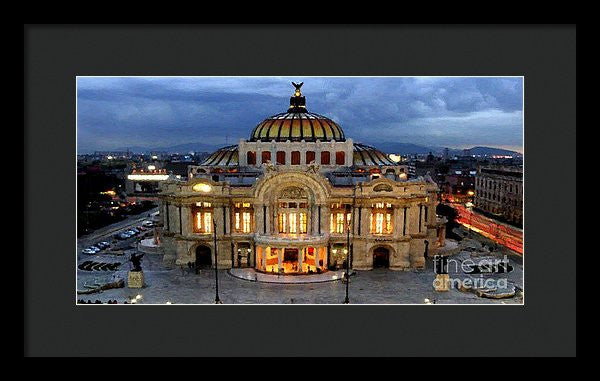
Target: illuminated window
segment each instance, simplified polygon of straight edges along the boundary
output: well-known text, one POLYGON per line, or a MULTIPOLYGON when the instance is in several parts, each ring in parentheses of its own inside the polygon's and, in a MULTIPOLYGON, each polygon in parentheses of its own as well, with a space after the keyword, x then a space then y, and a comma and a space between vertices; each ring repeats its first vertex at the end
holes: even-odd
POLYGON ((352 207, 348 204, 343 204, 335 203, 331 204, 330 225, 330 233, 338 233, 340 234, 345 232, 347 228, 347 224, 351 223, 352 214, 347 211, 352 207))
POLYGON ((344 214, 342 213, 337 213, 336 216, 336 232, 339 233, 343 233, 344 231, 344 214))
POLYGON ((286 213, 281 213, 279 214, 278 223, 279 229, 279 233, 286 233, 286 227, 287 217, 286 213))
POLYGON ((383 232, 383 213, 376 213, 376 220, 375 233, 378 234, 382 234, 383 232))
POLYGON ((251 230, 251 213, 249 212, 244 212, 243 215, 243 232, 245 233, 249 233, 251 230))
POLYGON ((248 202, 234 202, 233 218, 234 224, 234 229, 236 232, 249 233, 252 231, 252 224, 254 212, 252 205, 248 202))
POLYGON ((279 233, 302 234, 306 234, 308 230, 308 202, 297 200, 289 200, 283 201, 284 200, 278 202, 278 221, 279 233))
POLYGON ((193 224, 193 229, 194 233, 205 234, 212 233, 213 229, 212 214, 212 204, 209 202, 197 202, 195 206, 192 208, 193 224))
POLYGON ((292 233, 297 233, 297 228, 296 224, 297 220, 296 217, 297 217, 296 213, 290 213, 289 216, 289 232, 292 233))
POLYGON ((304 234, 307 233, 307 217, 306 213, 300 213, 300 233, 304 234))
POLYGON ((370 217, 371 234, 391 234, 393 231, 393 224, 392 220, 393 212, 393 206, 389 203, 385 203, 381 202, 373 205, 373 208, 370 217))

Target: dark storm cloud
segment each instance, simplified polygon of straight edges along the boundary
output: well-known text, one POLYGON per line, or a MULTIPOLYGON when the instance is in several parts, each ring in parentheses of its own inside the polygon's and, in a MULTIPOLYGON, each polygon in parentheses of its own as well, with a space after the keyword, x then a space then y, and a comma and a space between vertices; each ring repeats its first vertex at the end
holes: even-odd
POLYGON ((505 147, 522 151, 522 79, 517 77, 485 78, 410 77, 402 78, 378 77, 301 77, 297 78, 275 77, 175 77, 153 78, 131 77, 79 77, 78 82, 78 147, 80 151, 111 149, 128 146, 146 146, 155 147, 194 142, 217 145, 224 145, 226 135, 230 143, 248 137, 254 126, 267 116, 286 110, 293 90, 290 81, 304 81, 303 92, 307 99, 307 108, 311 111, 326 115, 340 123, 348 136, 358 141, 376 145, 383 140, 437 146, 462 147, 480 145, 505 147))

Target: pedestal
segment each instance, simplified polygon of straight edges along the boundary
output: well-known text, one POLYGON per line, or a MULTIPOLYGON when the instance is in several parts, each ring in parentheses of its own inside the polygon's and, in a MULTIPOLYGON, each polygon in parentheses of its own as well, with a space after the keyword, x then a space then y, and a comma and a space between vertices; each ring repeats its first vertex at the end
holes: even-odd
POLYGON ((143 271, 129 271, 128 274, 128 288, 143 288, 144 286, 144 275, 143 271))
POLYGON ((449 291, 449 284, 450 286, 449 278, 449 274, 437 274, 435 279, 433 283, 433 288, 434 286, 435 291, 449 291))

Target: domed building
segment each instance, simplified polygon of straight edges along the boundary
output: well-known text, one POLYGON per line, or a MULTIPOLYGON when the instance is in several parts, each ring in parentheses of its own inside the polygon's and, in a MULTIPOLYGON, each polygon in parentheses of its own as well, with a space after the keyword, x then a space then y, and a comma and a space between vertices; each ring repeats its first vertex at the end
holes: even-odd
POLYGON ((305 97, 301 93, 302 82, 296 86, 287 112, 270 116, 256 125, 247 140, 241 139, 237 145, 226 146, 211 154, 200 166, 190 166, 187 181, 170 180, 163 183, 160 197, 163 222, 162 242, 165 262, 179 265, 214 266, 215 232, 218 268, 251 267, 260 272, 287 274, 319 273, 345 267, 347 260, 353 269, 366 270, 381 266, 399 270, 425 267, 425 255, 432 255, 443 236, 443 224, 436 218, 437 186, 430 178, 409 179, 406 168, 395 155, 388 155, 368 145, 357 143, 346 136, 341 126, 330 118, 307 110, 305 97))

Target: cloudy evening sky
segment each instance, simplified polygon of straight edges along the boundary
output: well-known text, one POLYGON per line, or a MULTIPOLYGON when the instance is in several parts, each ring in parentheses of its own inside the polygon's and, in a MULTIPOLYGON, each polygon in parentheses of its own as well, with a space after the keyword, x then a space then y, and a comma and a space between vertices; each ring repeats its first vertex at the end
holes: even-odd
POLYGON ((382 141, 455 148, 486 146, 502 148, 523 152, 522 130, 523 118, 523 82, 521 77, 480 78, 458 77, 299 77, 78 77, 77 82, 77 114, 78 148, 79 153, 139 146, 151 148, 165 147, 186 143, 200 143, 218 146, 235 143, 241 138, 246 139, 257 124, 268 116, 286 111, 294 88, 289 83, 303 81, 302 93, 306 96, 307 110, 330 117, 341 125, 347 137, 375 146, 382 141))

